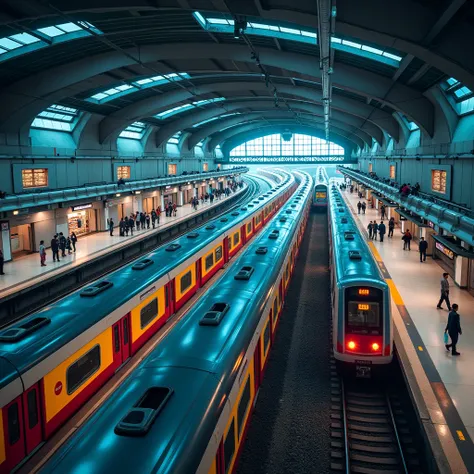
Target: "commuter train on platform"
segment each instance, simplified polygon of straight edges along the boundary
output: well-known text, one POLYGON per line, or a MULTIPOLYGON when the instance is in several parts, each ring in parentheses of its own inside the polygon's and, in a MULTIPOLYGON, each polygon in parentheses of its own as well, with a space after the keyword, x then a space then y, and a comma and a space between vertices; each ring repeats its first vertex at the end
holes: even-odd
POLYGON ((328 218, 329 224, 332 312, 333 310, 333 350, 336 361, 340 369, 349 371, 360 377, 369 377, 375 373, 383 372, 387 365, 391 363, 393 354, 393 324, 391 314, 390 290, 363 236, 359 230, 349 207, 336 186, 331 185, 329 195, 328 218))
POLYGON ((151 338, 184 303, 265 226, 279 209, 289 200, 297 186, 294 176, 285 174, 279 184, 243 207, 212 220, 200 228, 189 232, 142 258, 71 294, 0 332, 0 474, 8 473, 55 432, 133 355, 151 338))
POLYGON ((241 451, 250 419, 280 319, 288 287, 304 232, 311 204, 312 177, 302 173, 299 188, 265 229, 244 251, 215 285, 210 288, 110 397, 55 453, 40 472, 62 474, 84 472, 91 474, 113 473, 154 474, 228 474, 235 472, 237 459, 241 451))
POLYGON ((318 166, 316 173, 316 177, 313 195, 313 207, 314 209, 326 211, 328 204, 328 191, 329 181, 326 170, 323 166, 318 166))

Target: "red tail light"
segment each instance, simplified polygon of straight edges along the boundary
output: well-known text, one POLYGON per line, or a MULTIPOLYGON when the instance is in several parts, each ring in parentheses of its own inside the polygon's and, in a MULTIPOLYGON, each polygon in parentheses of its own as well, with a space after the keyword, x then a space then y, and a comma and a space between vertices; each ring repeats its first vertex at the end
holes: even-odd
POLYGON ((379 351, 380 347, 378 343, 374 342, 371 346, 372 350, 376 352, 377 351, 379 351))
POLYGON ((347 344, 348 349, 353 350, 355 350, 356 346, 356 345, 355 341, 350 340, 347 344))

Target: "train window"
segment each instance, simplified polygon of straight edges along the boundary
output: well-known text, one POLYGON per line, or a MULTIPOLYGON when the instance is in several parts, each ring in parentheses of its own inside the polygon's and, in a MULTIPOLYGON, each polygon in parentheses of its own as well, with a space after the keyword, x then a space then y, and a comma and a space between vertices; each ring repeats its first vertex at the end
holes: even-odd
POLYGON ((239 243, 240 239, 240 235, 239 232, 235 232, 237 233, 234 233, 233 238, 233 246, 235 246, 239 243))
POLYGON ((222 246, 220 246, 216 248, 215 253, 215 258, 216 262, 220 260, 222 257, 222 246))
POLYGON ((379 304, 375 302, 366 302, 362 303, 357 301, 349 301, 348 306, 348 315, 347 322, 349 327, 359 327, 376 328, 380 326, 379 304))
POLYGON ((277 298, 275 298, 273 304, 273 317, 275 321, 278 313, 278 302, 277 298))
POLYGON ((253 224, 249 223, 247 225, 247 233, 250 233, 252 230, 252 225, 253 224))
POLYGON ((116 352, 116 353, 120 351, 120 345, 119 328, 118 324, 116 325, 115 325, 113 329, 114 337, 114 352, 116 352))
POLYGON ((14 445, 20 438, 20 422, 19 417, 18 402, 14 402, 8 409, 8 426, 9 444, 14 445))
POLYGON ((205 270, 208 271, 214 264, 214 253, 212 253, 206 257, 205 260, 205 270))
POLYGON ((265 329, 263 337, 264 349, 264 355, 268 354, 267 353, 270 341, 270 324, 267 324, 266 328, 265 329))
POLYGON ((36 389, 33 389, 28 392, 27 398, 28 418, 28 423, 29 429, 33 428, 37 425, 39 420, 38 415, 37 397, 37 393, 36 389))
POLYGON ((123 341, 124 345, 127 345, 129 342, 129 332, 128 323, 128 319, 124 319, 123 326, 123 341))
POLYGON ((246 384, 241 396, 238 407, 237 413, 238 431, 238 435, 240 439, 244 425, 245 418, 250 402, 251 393, 250 384, 250 376, 248 376, 246 384))
POLYGON ((143 329, 150 324, 151 321, 157 317, 158 313, 158 300, 156 297, 141 309, 140 313, 141 329, 143 329))
POLYGON ((165 297, 165 307, 168 307, 169 305, 169 289, 167 285, 166 285, 164 289, 165 297))
POLYGON ((191 271, 188 271, 185 275, 181 277, 180 281, 181 293, 183 293, 191 286, 192 282, 192 276, 191 271))
POLYGON ((233 419, 224 442, 224 461, 225 473, 229 472, 229 471, 235 451, 235 440, 234 423, 233 419))
POLYGON ((70 395, 76 390, 96 372, 100 368, 101 360, 100 345, 98 344, 90 350, 68 368, 66 374, 67 393, 70 395))
POLYGON ((289 278, 289 272, 290 274, 289 269, 289 262, 286 267, 286 278, 287 282, 289 278))

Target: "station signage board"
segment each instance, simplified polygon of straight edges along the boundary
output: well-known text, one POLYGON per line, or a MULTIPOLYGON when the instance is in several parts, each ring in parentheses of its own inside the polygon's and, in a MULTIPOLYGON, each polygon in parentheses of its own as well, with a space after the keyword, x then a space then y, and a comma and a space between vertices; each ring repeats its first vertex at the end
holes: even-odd
POLYGON ((439 242, 436 242, 436 249, 438 250, 448 257, 449 259, 454 260, 454 252, 449 249, 439 242))
POLYGON ((84 204, 76 206, 71 206, 73 212, 74 211, 78 211, 92 208, 92 203, 86 203, 88 204, 84 204))

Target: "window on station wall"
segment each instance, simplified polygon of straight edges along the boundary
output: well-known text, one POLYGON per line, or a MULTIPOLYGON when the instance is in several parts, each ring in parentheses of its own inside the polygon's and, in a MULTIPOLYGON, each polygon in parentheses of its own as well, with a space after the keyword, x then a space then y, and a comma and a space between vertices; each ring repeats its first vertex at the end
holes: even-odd
POLYGON ((441 83, 441 87, 450 100, 450 102, 456 111, 458 115, 462 115, 474 112, 474 92, 467 87, 455 78, 451 77, 441 83))
POLYGON ((395 165, 390 165, 389 171, 389 175, 391 179, 395 179, 396 175, 396 169, 395 165))
POLYGON ((208 163, 203 163, 203 171, 207 172, 209 168, 209 167, 208 163))
POLYGON ((446 194, 447 180, 447 171, 434 169, 431 173, 432 173, 431 180, 431 187, 432 191, 434 191, 438 193, 446 194))
POLYGON ((118 166, 117 169, 117 179, 130 179, 131 175, 131 167, 129 166, 118 166))
POLYGON ((168 175, 176 175, 177 173, 177 165, 175 164, 168 164, 168 175))
POLYGON ((279 134, 274 134, 256 138, 241 144, 234 148, 230 152, 230 156, 298 156, 305 157, 312 156, 339 157, 342 162, 344 155, 344 147, 314 136, 302 134, 285 134, 285 139, 279 134))
POLYGON ((22 185, 24 189, 30 188, 48 187, 48 169, 44 168, 40 168, 36 169, 22 169, 22 185))
POLYGON ((31 125, 32 128, 43 129, 67 132, 72 132, 77 124, 82 113, 77 109, 56 104, 52 104, 46 109, 39 113, 33 121, 31 125))

